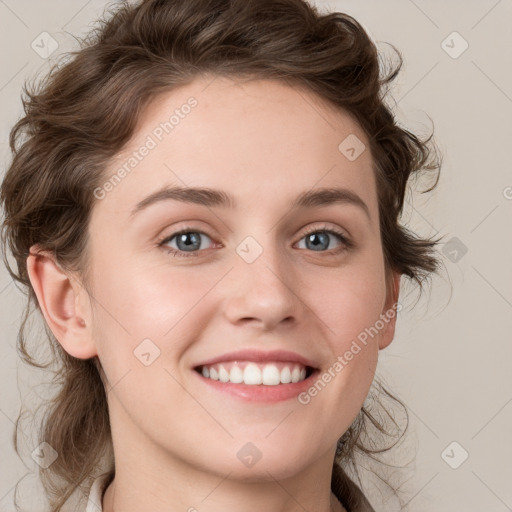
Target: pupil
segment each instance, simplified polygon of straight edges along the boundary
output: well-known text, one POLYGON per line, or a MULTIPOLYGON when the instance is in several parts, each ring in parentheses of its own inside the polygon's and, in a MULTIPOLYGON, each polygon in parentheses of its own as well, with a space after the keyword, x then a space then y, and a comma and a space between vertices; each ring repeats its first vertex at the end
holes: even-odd
MULTIPOLYGON (((200 246, 200 237, 193 233, 185 233, 180 236, 178 240, 178 247, 180 242, 182 242, 185 244, 183 249, 186 250, 197 248, 200 246)), ((182 249, 181 246, 180 249, 182 249)))
POLYGON ((311 242, 313 250, 318 250, 318 246, 322 244, 323 241, 324 248, 328 246, 327 234, 325 233, 314 233, 316 234, 312 234, 307 238, 307 242, 311 242), (319 240, 320 237, 324 237, 322 241, 319 240))

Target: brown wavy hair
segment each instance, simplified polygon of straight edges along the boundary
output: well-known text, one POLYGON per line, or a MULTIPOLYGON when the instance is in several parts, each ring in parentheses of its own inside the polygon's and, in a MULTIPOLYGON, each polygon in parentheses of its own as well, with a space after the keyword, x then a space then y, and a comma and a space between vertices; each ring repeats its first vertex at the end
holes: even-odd
MULTIPOLYGON (((24 84, 22 94, 24 115, 12 128, 9 139, 12 157, 0 190, 0 201, 4 211, 2 231, 2 256, 12 278, 21 285, 28 298, 18 337, 18 353, 27 364, 44 369, 52 367, 57 394, 42 404, 46 412, 38 433, 38 442, 47 442, 61 455, 46 469, 40 469, 40 475, 52 512, 58 512, 78 487, 87 494, 94 479, 107 467, 111 480, 115 473, 108 408, 101 364, 97 357, 85 360, 67 355, 45 323, 45 330, 52 356, 46 364, 29 355, 25 330, 33 305, 41 311, 27 273, 26 260, 32 245, 52 253, 61 267, 77 274, 87 286, 88 223, 95 200, 93 190, 104 182, 107 162, 130 140, 140 114, 154 97, 206 75, 253 79, 275 79, 313 92, 334 108, 354 115, 369 139, 377 185, 382 245, 387 272, 394 270, 419 284, 419 290, 441 266, 435 247, 439 240, 421 238, 400 224, 407 184, 411 175, 435 176, 435 182, 425 193, 437 186, 442 161, 431 135, 423 140, 398 124, 386 102, 387 86, 397 75, 404 61, 399 51, 392 46, 399 62, 389 66, 361 25, 352 17, 341 12, 322 13, 304 0, 147 0, 135 3, 121 2, 111 3, 96 26, 80 42, 80 48, 63 56, 37 84, 24 84), (16 260, 12 268, 6 256, 9 249, 16 260)), ((367 500, 348 473, 352 471, 359 480, 355 458, 357 454, 372 457, 393 447, 408 427, 393 434, 365 404, 354 422, 340 440, 333 464, 332 489, 347 510, 359 510, 367 500), (371 429, 395 440, 391 446, 377 448, 371 429), (372 443, 364 443, 365 433, 372 443)), ((403 403, 380 384, 383 396, 399 404, 408 413, 403 403)), ((19 455, 18 431, 21 413, 14 432, 14 446, 19 455)))

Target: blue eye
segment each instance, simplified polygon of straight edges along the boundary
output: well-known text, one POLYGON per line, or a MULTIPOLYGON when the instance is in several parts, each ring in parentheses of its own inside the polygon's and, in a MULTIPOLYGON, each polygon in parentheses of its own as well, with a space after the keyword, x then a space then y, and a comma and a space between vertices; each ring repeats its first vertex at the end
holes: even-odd
MULTIPOLYGON (((167 237, 158 243, 158 246, 166 249, 168 253, 180 257, 186 257, 199 256, 202 250, 206 249, 202 245, 202 236, 212 241, 210 236, 202 232, 188 228, 185 228, 167 237), (167 244, 173 243, 174 239, 177 247, 170 247, 167 244)), ((305 240, 306 244, 306 249, 316 252, 328 252, 332 254, 338 254, 352 247, 353 243, 342 233, 335 230, 315 227, 307 232, 299 241, 305 240), (339 246, 334 248, 329 248, 331 242, 333 238, 338 240, 339 246)))
POLYGON ((321 229, 315 228, 311 230, 300 240, 306 240, 306 248, 317 252, 321 251, 322 252, 329 249, 329 244, 333 237, 341 241, 341 247, 335 248, 333 249, 338 252, 351 246, 351 244, 343 234, 333 230, 321 229))
POLYGON ((175 256, 182 256, 186 257, 193 256, 198 256, 197 252, 201 247, 201 236, 205 236, 211 240, 209 236, 202 232, 184 229, 170 236, 159 242, 159 246, 164 246, 176 238, 177 248, 167 247, 169 253, 171 253, 175 256))

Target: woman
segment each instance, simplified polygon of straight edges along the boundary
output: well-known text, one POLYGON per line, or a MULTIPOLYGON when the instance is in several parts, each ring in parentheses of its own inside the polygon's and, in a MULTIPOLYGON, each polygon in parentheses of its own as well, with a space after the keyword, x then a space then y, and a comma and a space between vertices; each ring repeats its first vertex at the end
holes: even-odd
POLYGON ((374 378, 379 352, 393 340, 401 275, 421 283, 438 268, 434 240, 420 239, 398 223, 410 174, 439 167, 427 144, 396 124, 382 97, 382 88, 395 77, 400 66, 381 78, 376 47, 356 20, 342 13, 322 14, 302 0, 187 0, 147 0, 134 5, 120 4, 69 62, 54 71, 40 90, 28 94, 26 113, 10 133, 14 158, 2 184, 1 197, 5 212, 4 245, 13 253, 18 268, 8 270, 24 285, 46 321, 48 337, 57 360, 60 389, 42 426, 40 439, 58 455, 40 471, 53 511, 57 512, 83 482, 88 511, 176 510, 365 511, 374 509, 349 474, 356 453, 376 453, 360 439, 369 421, 379 426, 364 405, 374 378))

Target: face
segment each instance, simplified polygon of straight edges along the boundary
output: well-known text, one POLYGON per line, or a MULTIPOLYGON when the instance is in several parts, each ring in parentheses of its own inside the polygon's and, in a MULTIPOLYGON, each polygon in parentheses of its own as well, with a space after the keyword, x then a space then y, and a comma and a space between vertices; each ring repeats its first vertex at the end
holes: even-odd
POLYGON ((367 139, 358 124, 346 113, 331 109, 312 94, 273 80, 240 82, 218 77, 214 80, 199 80, 156 99, 144 112, 131 141, 108 166, 89 225, 93 342, 108 381, 107 389, 113 434, 118 447, 130 443, 131 448, 115 458, 131 457, 141 465, 176 463, 236 478, 286 477, 327 457, 332 462, 336 442, 357 416, 373 380, 379 350, 392 341, 394 320, 381 321, 397 299, 388 293, 379 226, 377 195, 370 151, 367 139), (161 192, 173 188, 209 190, 210 194, 201 191, 161 192))

